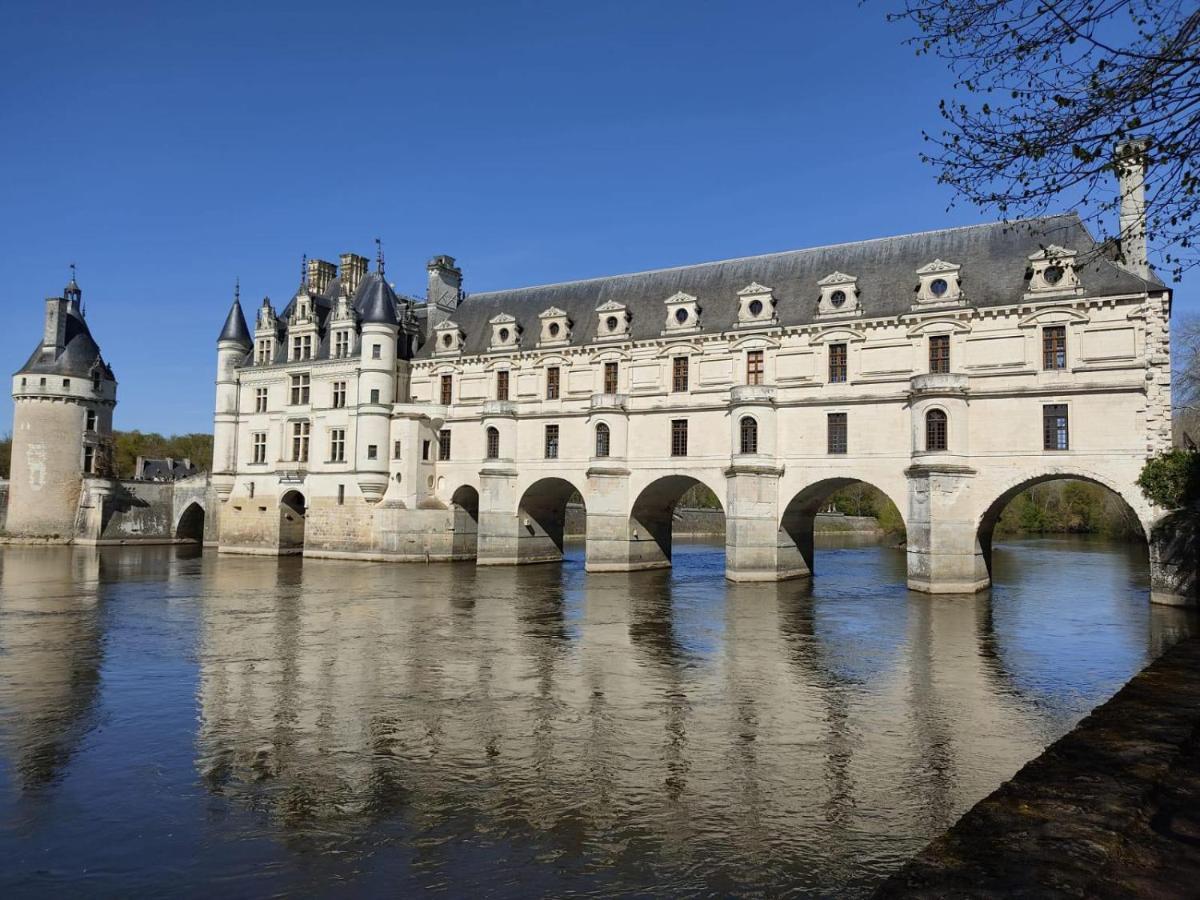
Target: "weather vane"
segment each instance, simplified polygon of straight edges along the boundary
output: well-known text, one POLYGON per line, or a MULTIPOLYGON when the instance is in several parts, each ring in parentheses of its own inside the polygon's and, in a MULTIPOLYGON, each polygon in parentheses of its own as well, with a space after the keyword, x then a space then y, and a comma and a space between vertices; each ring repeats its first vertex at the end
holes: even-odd
POLYGON ((377 270, 380 275, 384 275, 384 257, 381 239, 377 237, 375 241, 377 249, 377 256, 376 260, 377 264, 377 270))

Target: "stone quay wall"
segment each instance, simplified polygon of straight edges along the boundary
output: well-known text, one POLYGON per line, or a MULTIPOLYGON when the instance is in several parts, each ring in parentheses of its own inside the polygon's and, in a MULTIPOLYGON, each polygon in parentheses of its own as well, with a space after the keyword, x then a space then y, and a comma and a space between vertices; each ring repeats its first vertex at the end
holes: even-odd
POLYGON ((970 810, 959 822, 884 883, 875 896, 882 898, 1003 897, 1194 897, 1200 880, 1200 637, 1179 642, 1005 784, 970 810))
POLYGON ((0 479, 0 533, 4 533, 7 516, 9 489, 9 482, 5 479, 0 479))

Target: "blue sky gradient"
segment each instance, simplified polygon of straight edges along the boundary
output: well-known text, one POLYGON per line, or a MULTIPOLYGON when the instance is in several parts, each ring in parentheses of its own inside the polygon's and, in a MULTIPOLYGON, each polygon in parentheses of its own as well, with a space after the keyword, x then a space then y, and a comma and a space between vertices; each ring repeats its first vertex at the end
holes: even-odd
MULTIPOLYGON (((91 327, 120 381, 115 427, 169 432, 210 431, 216 339, 238 276, 247 310, 268 294, 281 307, 296 289, 302 253, 332 260, 346 250, 374 256, 374 237, 384 239, 388 276, 402 292, 424 293, 424 261, 435 252, 458 257, 468 292, 567 280, 973 223, 990 217, 966 206, 945 211, 952 196, 918 160, 922 128, 938 128, 937 100, 950 92, 951 77, 942 63, 914 56, 905 27, 885 22, 890 3, 853 3, 407 3, 5 4, 6 53, 0 63, 2 247, 9 324, 0 335, 0 359, 12 373, 40 339, 44 297, 59 293, 76 261, 91 327)), ((0 435, 11 428, 12 402, 0 403, 0 435)), ((1180 295, 1176 312, 1196 312, 1180 295)))

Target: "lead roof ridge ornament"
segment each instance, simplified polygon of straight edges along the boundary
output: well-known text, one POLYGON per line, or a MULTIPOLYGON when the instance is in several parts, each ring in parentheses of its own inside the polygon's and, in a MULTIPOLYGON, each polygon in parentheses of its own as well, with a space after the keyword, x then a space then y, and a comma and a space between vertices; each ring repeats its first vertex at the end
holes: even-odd
POLYGON ((948 272, 953 272, 961 269, 961 265, 945 261, 936 257, 933 261, 917 269, 916 271, 918 275, 948 272))
POLYGON ((835 271, 824 277, 818 280, 817 285, 822 286, 831 285, 852 284, 857 282, 857 276, 851 275, 844 273, 839 270, 835 271))
POLYGON ((761 284, 756 281, 753 281, 742 289, 737 292, 737 296, 747 296, 773 293, 773 289, 761 284))

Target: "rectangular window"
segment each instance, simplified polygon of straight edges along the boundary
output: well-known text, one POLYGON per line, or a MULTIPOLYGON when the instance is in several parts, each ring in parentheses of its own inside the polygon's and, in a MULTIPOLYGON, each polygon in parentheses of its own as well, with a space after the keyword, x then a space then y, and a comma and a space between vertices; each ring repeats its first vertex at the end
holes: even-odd
POLYGON ((291 375, 291 405, 307 405, 310 401, 310 376, 306 374, 291 375))
POLYGON ((70 388, 70 378, 64 378, 62 382, 63 388, 68 389, 70 388))
POLYGON ((369 394, 370 402, 376 404, 380 402, 380 393, 379 389, 371 389, 369 394))
POLYGON ((310 422, 293 422, 292 433, 292 460, 298 462, 307 462, 309 453, 310 422))
POLYGON ((452 401, 452 376, 448 374, 441 376, 440 389, 441 405, 450 405, 452 401))
POLYGON ((1068 409, 1066 404, 1052 404, 1043 406, 1043 426, 1044 450, 1069 450, 1068 420, 1068 409))
POLYGON ((83 469, 84 473, 92 473, 93 471, 95 460, 95 449, 89 446, 84 448, 83 469))
POLYGON ((272 341, 268 338, 258 340, 256 347, 256 364, 263 365, 272 363, 272 341))
POLYGON ((548 367, 546 370, 546 399, 558 399, 560 395, 560 371, 559 367, 548 367))
POLYGON ((335 333, 334 342, 334 354, 335 358, 345 358, 349 356, 349 332, 343 330, 335 333))
POLYGON ((747 359, 746 382, 749 385, 761 385, 764 380, 764 369, 765 365, 764 352, 761 350, 747 351, 747 359))
POLYGON ((490 460, 498 459, 499 455, 499 430, 493 427, 488 427, 486 434, 486 458, 490 460))
POLYGON ((345 462, 345 429, 333 429, 330 433, 330 462, 345 462))
POLYGON ((929 338, 929 372, 937 374, 948 374, 950 370, 950 337, 947 333, 943 335, 934 335, 929 338))
POLYGON ((428 461, 430 457, 430 448, 431 442, 428 440, 424 440, 422 443, 422 461, 428 461))
POLYGON ((684 419, 671 420, 671 455, 677 457, 682 457, 687 456, 688 444, 688 421, 684 419))
POLYGON ((496 395, 495 399, 499 401, 507 401, 509 398, 509 370, 498 370, 496 373, 496 395))
POLYGON ((827 419, 827 449, 829 454, 846 454, 848 449, 847 413, 829 413, 827 419))
POLYGON ((372 359, 381 359, 381 349, 382 349, 380 344, 372 344, 372 359))
POLYGON ((603 392, 607 394, 615 394, 618 390, 618 383, 619 367, 617 362, 606 362, 604 365, 604 383, 603 392))
POLYGON ((372 444, 367 446, 367 460, 376 460, 378 457, 378 445, 372 444))
POLYGON ((672 365, 672 392, 686 392, 689 388, 689 361, 688 357, 674 357, 672 365))
POLYGON ((344 505, 345 495, 345 486, 339 483, 337 491, 337 505, 344 505))
POLYGON ((1047 370, 1061 370, 1066 368, 1066 326, 1048 326, 1043 329, 1043 368, 1047 370))
POLYGON ((266 412, 268 408, 268 388, 255 388, 255 412, 266 412))
POLYGON ((441 429, 438 434, 438 459, 442 461, 448 461, 451 457, 451 431, 448 429, 441 429))
POLYGON ((843 343, 829 344, 829 383, 843 383, 847 381, 847 345, 843 343))
POLYGON ((401 457, 402 442, 399 440, 395 440, 393 448, 393 459, 400 459, 401 457))
POLYGON ((554 459, 558 458, 559 452, 559 426, 555 424, 545 426, 545 440, 544 444, 545 458, 550 459, 554 459))
POLYGON ((335 381, 332 386, 332 408, 343 408, 346 404, 346 381, 335 381))
POLYGON ((311 359, 312 353, 312 335, 293 336, 292 347, 292 359, 295 361, 311 359))
POLYGON ((252 462, 256 464, 265 464, 267 460, 266 433, 261 432, 252 434, 252 451, 253 453, 252 462))
POLYGON ((86 412, 86 431, 91 432, 95 431, 97 419, 96 413, 93 409, 86 412))

